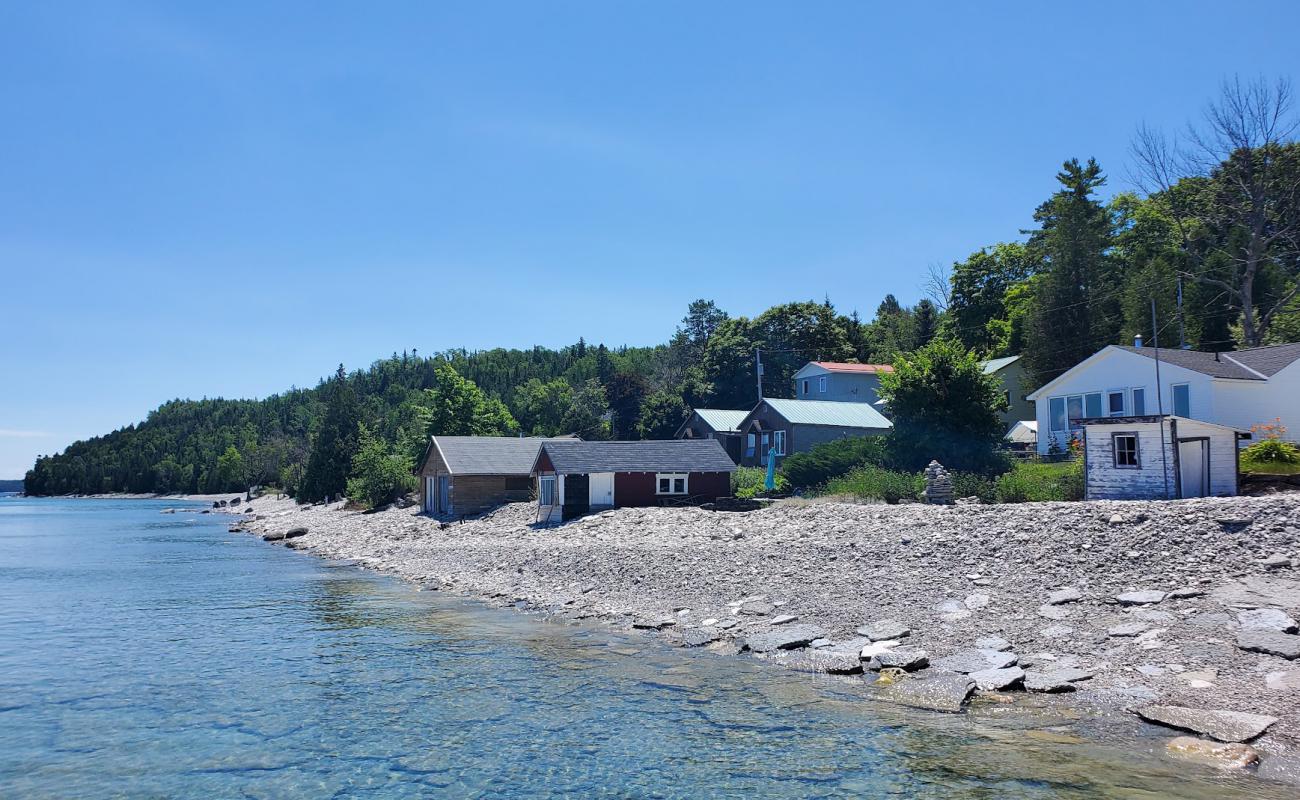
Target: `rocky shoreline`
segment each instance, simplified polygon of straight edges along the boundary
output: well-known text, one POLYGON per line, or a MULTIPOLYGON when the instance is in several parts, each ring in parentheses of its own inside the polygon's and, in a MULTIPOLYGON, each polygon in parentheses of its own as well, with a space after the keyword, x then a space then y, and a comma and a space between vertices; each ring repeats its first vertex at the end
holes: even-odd
POLYGON ((1127 712, 1169 729, 1171 755, 1223 766, 1247 766, 1259 759, 1259 775, 1300 784, 1300 563, 1300 494, 1254 498, 1212 498, 1171 502, 1097 502, 980 506, 867 505, 794 501, 747 514, 659 508, 614 510, 553 527, 535 526, 532 505, 517 504, 465 523, 441 523, 410 508, 364 513, 262 497, 229 512, 245 515, 231 530, 246 530, 290 547, 392 573, 422 586, 571 618, 657 632, 675 643, 762 658, 797 669, 852 675, 860 672, 883 699, 918 708, 959 712, 972 696, 1013 704, 1032 693, 1065 693, 1080 707, 1127 712), (1207 738, 1171 737, 1191 730, 1207 738))

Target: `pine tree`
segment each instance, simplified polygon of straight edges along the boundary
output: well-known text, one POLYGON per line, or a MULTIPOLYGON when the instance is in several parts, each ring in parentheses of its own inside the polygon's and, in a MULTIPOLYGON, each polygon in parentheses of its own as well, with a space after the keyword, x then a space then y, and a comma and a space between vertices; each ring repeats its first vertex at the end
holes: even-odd
POLYGON ((325 416, 314 440, 298 498, 302 502, 318 502, 345 492, 352 461, 358 447, 360 411, 355 391, 348 381, 344 366, 340 364, 329 388, 325 416))

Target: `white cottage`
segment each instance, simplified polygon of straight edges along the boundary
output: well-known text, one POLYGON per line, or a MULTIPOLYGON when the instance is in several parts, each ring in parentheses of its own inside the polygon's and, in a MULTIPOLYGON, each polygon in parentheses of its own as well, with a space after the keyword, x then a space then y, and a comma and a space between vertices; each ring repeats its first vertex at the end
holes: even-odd
POLYGON ((1107 346, 1027 396, 1036 406, 1039 452, 1046 454, 1054 447, 1064 452, 1071 438, 1078 436, 1084 419, 1107 417, 1135 417, 1170 414, 1243 431, 1279 419, 1289 429, 1288 438, 1295 440, 1300 432, 1300 342, 1231 352, 1207 352, 1134 346, 1107 346))
POLYGON ((1211 496, 1232 496, 1238 492, 1239 456, 1238 439, 1250 437, 1250 433, 1224 426, 1172 415, 1145 415, 1089 418, 1079 420, 1082 434, 1086 500, 1172 499, 1211 496))

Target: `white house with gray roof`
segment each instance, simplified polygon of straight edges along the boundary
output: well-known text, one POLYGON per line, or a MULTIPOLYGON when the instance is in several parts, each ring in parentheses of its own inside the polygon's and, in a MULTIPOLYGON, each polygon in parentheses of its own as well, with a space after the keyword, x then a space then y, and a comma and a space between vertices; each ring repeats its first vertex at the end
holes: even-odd
POLYGON ((1159 415, 1168 414, 1243 431, 1279 420, 1288 430, 1286 438, 1295 441, 1300 433, 1300 342, 1228 352, 1208 352, 1135 346, 1108 346, 1028 395, 1036 405, 1039 453, 1050 453, 1054 441, 1061 451, 1082 429, 1081 420, 1092 418, 1159 415))

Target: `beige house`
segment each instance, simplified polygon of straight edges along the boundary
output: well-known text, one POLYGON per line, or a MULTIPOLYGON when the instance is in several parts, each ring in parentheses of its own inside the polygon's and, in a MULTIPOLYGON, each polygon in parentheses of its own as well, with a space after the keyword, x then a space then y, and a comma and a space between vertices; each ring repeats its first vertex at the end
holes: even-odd
POLYGON ((1008 403, 1008 409, 999 415, 1009 434, 1017 422, 1035 419, 1035 407, 1032 400, 1027 399, 1026 374, 1021 356, 1014 355, 981 362, 984 373, 988 375, 994 375, 1000 383, 1004 396, 1008 403))
POLYGON ((542 443, 557 440, 538 437, 433 436, 417 469, 421 508, 426 513, 444 517, 464 517, 482 513, 505 503, 531 500, 535 495, 532 468, 542 443))

